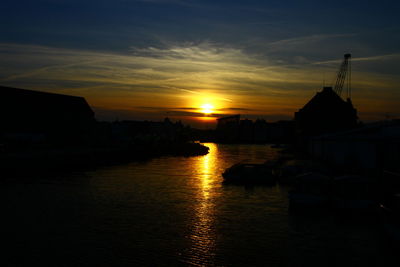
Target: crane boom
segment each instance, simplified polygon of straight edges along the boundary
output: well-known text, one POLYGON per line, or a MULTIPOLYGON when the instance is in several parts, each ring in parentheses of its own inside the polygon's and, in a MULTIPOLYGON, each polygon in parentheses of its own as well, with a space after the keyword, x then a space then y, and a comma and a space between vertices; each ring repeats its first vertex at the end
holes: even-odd
POLYGON ((350 84, 351 76, 351 61, 350 63, 351 54, 344 54, 344 59, 340 67, 337 75, 336 82, 334 87, 334 91, 340 96, 342 92, 345 80, 346 80, 346 76, 348 69, 350 69, 349 74, 349 76, 347 80, 348 84, 347 85, 347 98, 350 98, 351 92, 350 84))

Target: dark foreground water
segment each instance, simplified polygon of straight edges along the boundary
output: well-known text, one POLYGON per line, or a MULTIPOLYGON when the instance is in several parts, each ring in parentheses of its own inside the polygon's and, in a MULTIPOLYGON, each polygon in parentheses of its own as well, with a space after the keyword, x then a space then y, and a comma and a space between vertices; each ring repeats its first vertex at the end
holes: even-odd
POLYGON ((205 144, 211 148, 208 155, 188 158, 178 157, 159 158, 146 162, 107 167, 92 171, 58 175, 54 177, 29 177, 22 182, 14 181, 2 184, 1 193, 3 199, 2 224, 2 244, 7 246, 2 252, 1 266, 250 266, 386 266, 395 258, 382 237, 379 225, 373 218, 350 218, 329 214, 288 214, 287 188, 278 186, 249 188, 222 185, 221 173, 232 164, 248 158, 253 162, 261 162, 276 157, 276 151, 264 145, 227 145, 205 144))

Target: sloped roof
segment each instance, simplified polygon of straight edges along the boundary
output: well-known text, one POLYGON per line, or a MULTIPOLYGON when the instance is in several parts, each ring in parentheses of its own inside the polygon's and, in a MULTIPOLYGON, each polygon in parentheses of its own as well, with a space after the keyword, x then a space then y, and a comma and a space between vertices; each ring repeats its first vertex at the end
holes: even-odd
POLYGON ((329 132, 333 132, 356 127, 357 123, 357 112, 349 98, 346 102, 330 88, 332 87, 325 87, 322 91, 317 93, 305 106, 295 113, 296 128, 297 134, 310 135, 316 135, 329 132))
POLYGON ((60 129, 70 127, 75 127, 79 124, 82 125, 86 123, 94 121, 94 113, 84 98, 80 97, 58 94, 30 90, 13 88, 0 86, 0 118, 3 130, 10 131, 35 131, 47 129, 60 129))
POLYGON ((317 93, 300 111, 305 112, 313 112, 325 110, 332 110, 332 111, 344 108, 344 109, 353 108, 351 102, 347 102, 345 101, 337 94, 332 90, 332 87, 324 87, 322 91, 317 93))
POLYGON ((7 108, 9 111, 17 109, 29 111, 29 109, 38 110, 47 110, 53 112, 61 111, 64 112, 66 111, 75 113, 84 114, 88 116, 93 116, 94 114, 91 108, 83 97, 72 96, 45 92, 22 89, 0 86, 0 99, 1 109, 7 108))

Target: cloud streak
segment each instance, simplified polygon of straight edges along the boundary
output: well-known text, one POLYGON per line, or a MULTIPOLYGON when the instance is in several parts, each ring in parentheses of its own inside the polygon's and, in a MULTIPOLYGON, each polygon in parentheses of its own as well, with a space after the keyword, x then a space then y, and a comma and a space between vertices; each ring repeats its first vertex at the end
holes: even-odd
MULTIPOLYGON (((195 110, 176 109, 175 107, 195 108, 207 101, 214 102, 219 113, 274 114, 291 114, 303 105, 322 84, 322 76, 327 69, 321 65, 332 66, 332 76, 334 76, 340 60, 313 62, 306 58, 297 60, 297 64, 283 64, 275 59, 248 52, 244 49, 211 42, 189 43, 166 45, 162 47, 131 47, 128 53, 97 52, 26 45, 0 44, 0 83, 4 85, 81 95, 87 98, 90 103, 99 108, 114 110, 144 110, 142 105, 160 107, 157 111, 168 112, 176 116, 199 115, 195 110)), ((355 96, 368 106, 365 96, 372 97, 376 94, 382 94, 382 90, 374 93, 373 88, 383 88, 385 95, 398 96, 397 86, 399 77, 376 73, 357 71, 358 81, 353 81, 355 96)), ((284 40, 270 44, 270 47, 286 46, 327 38, 337 38, 341 35, 318 36, 284 40)), ((400 57, 398 53, 388 55, 354 58, 360 67, 369 62, 396 60, 400 57)))
MULTIPOLYGON (((353 57, 351 58, 352 62, 374 61, 379 61, 396 60, 400 60, 400 53, 397 53, 395 54, 380 55, 365 57, 353 57)), ((341 60, 329 60, 327 61, 315 62, 311 64, 320 65, 326 65, 339 64, 343 61, 341 60)))

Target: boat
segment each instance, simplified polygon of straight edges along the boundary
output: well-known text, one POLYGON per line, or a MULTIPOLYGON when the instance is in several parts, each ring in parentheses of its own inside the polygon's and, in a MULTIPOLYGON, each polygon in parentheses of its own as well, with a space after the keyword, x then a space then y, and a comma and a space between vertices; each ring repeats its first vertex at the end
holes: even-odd
POLYGON ((379 212, 382 223, 383 229, 387 237, 391 240, 397 244, 400 244, 400 193, 397 193, 390 196, 380 203, 379 208, 379 212))
POLYGON ((337 210, 343 211, 358 212, 372 212, 376 211, 378 207, 378 203, 376 200, 376 185, 373 180, 367 177, 359 175, 345 175, 345 176, 334 177, 332 184, 332 207, 337 210))
POLYGON ((299 175, 295 178, 294 186, 294 190, 289 191, 289 206, 291 209, 295 208, 328 208, 330 201, 331 178, 328 176, 320 173, 314 172, 311 172, 299 175))
POLYGON ((266 164, 242 163, 238 163, 226 169, 222 175, 224 179, 224 183, 241 184, 257 184, 274 185, 276 182, 276 177, 272 173, 272 168, 266 164))
POLYGON ((284 148, 284 146, 282 144, 278 143, 272 145, 269 147, 274 148, 284 148))
POLYGON ((296 183, 297 177, 304 174, 313 173, 318 173, 322 174, 325 173, 329 173, 328 168, 321 163, 317 161, 311 160, 302 160, 292 159, 286 161, 277 168, 276 171, 278 178, 278 183, 283 184, 290 185, 296 183))

